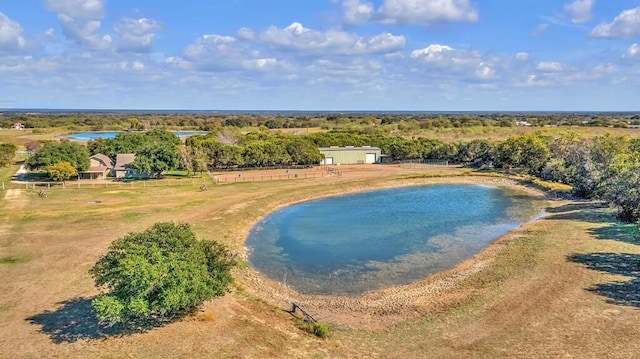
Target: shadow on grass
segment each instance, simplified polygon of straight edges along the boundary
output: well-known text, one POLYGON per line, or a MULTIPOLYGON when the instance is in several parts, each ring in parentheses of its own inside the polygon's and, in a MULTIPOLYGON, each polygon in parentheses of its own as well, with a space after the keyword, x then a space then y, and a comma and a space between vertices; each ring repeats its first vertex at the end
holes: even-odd
POLYGON ((574 220, 593 223, 599 223, 615 221, 615 214, 611 211, 607 205, 601 202, 587 201, 585 202, 573 203, 553 208, 548 208, 545 210, 549 215, 545 218, 556 220, 574 220))
POLYGON ((104 338, 110 335, 117 335, 120 330, 114 326, 112 327, 107 327, 100 325, 91 304, 91 298, 75 298, 59 303, 63 305, 55 310, 41 313, 26 319, 33 324, 42 326, 41 332, 48 334, 54 343, 73 342, 80 340, 87 340, 104 338))
POLYGON ((573 262, 582 264, 590 269, 602 272, 630 277, 631 279, 627 281, 616 281, 605 283, 595 285, 587 290, 608 298, 607 302, 619 305, 632 306, 640 308, 640 254, 616 253, 591 253, 589 254, 574 254, 569 256, 568 260, 573 262))
POLYGON ((184 315, 179 315, 169 318, 165 318, 161 320, 154 319, 140 320, 129 323, 126 329, 120 323, 112 326, 107 326, 100 324, 91 305, 92 298, 75 298, 58 303, 62 305, 58 309, 51 311, 46 311, 28 318, 26 320, 35 325, 41 325, 41 331, 49 336, 53 342, 57 344, 66 343, 71 343, 82 340, 96 340, 105 338, 111 336, 120 336, 131 335, 145 332, 155 328, 161 327, 177 320, 181 319, 184 315))
POLYGON ((606 208, 606 205, 604 203, 597 201, 582 201, 580 202, 572 203, 557 207, 549 208, 546 211, 549 213, 564 213, 583 210, 602 208, 606 208))
POLYGON ((606 227, 602 227, 591 229, 590 232, 597 238, 601 240, 613 240, 615 241, 633 244, 640 244, 639 238, 640 240, 639 229, 638 224, 632 223, 612 223, 606 227))

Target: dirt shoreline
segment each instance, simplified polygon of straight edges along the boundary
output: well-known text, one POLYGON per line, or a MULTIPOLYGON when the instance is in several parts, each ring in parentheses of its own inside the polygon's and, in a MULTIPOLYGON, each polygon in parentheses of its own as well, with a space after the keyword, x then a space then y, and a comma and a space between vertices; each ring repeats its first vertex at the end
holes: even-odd
MULTIPOLYGON (((266 277, 251 267, 236 271, 236 277, 240 285, 248 291, 275 306, 285 309, 291 308, 291 303, 295 302, 319 320, 355 329, 383 329, 393 326, 402 321, 425 314, 442 312, 469 298, 473 293, 457 289, 457 283, 466 278, 483 270, 499 255, 506 243, 519 237, 523 231, 535 224, 536 220, 524 224, 496 239, 483 250, 449 270, 431 275, 410 284, 390 287, 365 293, 357 296, 327 295, 311 295, 301 294, 277 282, 266 277)), ((550 207, 551 202, 545 198, 545 191, 526 186, 514 180, 502 177, 474 176, 451 176, 445 177, 412 178, 384 180, 370 184, 355 184, 342 191, 287 200, 283 203, 277 203, 269 212, 297 203, 330 196, 341 195, 378 189, 441 184, 475 184, 496 186, 523 192, 544 203, 544 208, 550 207)), ((244 241, 252 227, 261 218, 242 229, 244 241)))

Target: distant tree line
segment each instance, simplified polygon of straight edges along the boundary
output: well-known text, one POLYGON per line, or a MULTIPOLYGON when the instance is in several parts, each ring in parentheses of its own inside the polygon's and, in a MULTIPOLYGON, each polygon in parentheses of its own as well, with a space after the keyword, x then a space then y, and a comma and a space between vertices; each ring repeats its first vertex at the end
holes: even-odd
POLYGON ((70 130, 114 131, 119 130, 148 130, 159 127, 189 129, 211 131, 221 127, 283 129, 300 129, 317 127, 327 129, 338 129, 349 130, 375 126, 385 128, 394 128, 402 131, 444 128, 459 128, 483 126, 510 127, 522 124, 539 127, 546 126, 627 127, 631 125, 640 125, 640 115, 632 113, 495 113, 473 114, 383 113, 296 113, 286 114, 220 113, 182 114, 127 113, 0 113, 0 127, 7 128, 19 121, 27 128, 66 128, 70 130))

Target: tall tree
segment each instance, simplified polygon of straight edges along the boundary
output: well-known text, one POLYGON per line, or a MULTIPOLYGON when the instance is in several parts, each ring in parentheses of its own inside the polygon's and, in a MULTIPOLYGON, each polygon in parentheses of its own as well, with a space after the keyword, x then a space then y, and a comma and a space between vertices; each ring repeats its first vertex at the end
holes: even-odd
POLYGON ((16 145, 12 143, 0 143, 0 167, 4 167, 10 165, 12 160, 15 156, 17 149, 16 145))
POLYGON ((624 154, 615 158, 613 163, 608 167, 597 186, 596 193, 603 199, 611 204, 618 209, 618 216, 621 220, 629 222, 636 222, 640 217, 640 163, 631 154, 624 154))
POLYGON ((160 177, 162 173, 170 169, 177 167, 179 162, 177 149, 175 145, 167 142, 151 142, 136 151, 136 156, 132 165, 132 167, 141 173, 147 173, 154 177, 160 177))
POLYGON ((101 257, 90 271, 95 280, 96 286, 103 290, 103 294, 94 299, 92 304, 100 321, 107 324, 124 323, 146 318, 161 319, 170 319, 191 311, 210 298, 223 295, 232 282, 231 269, 235 263, 224 246, 214 241, 198 241, 189 224, 157 223, 151 227, 141 232, 133 232, 115 240, 105 255, 101 257))
POLYGON ((44 170, 49 166, 61 162, 68 162, 79 172, 85 171, 89 166, 89 153, 86 147, 83 145, 65 140, 59 142, 55 141, 45 143, 36 153, 27 160, 26 164, 29 169, 36 170, 44 170))

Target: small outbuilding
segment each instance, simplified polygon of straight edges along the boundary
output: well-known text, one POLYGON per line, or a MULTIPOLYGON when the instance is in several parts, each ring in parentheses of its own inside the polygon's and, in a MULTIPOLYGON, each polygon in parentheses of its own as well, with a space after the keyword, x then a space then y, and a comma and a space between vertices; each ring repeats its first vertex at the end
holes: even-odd
POLYGON ((324 155, 324 160, 320 163, 323 165, 336 165, 340 164, 344 165, 351 164, 371 164, 380 162, 381 154, 381 149, 376 147, 366 146, 359 147, 351 146, 341 147, 333 146, 331 147, 323 147, 319 148, 320 153, 324 155))

